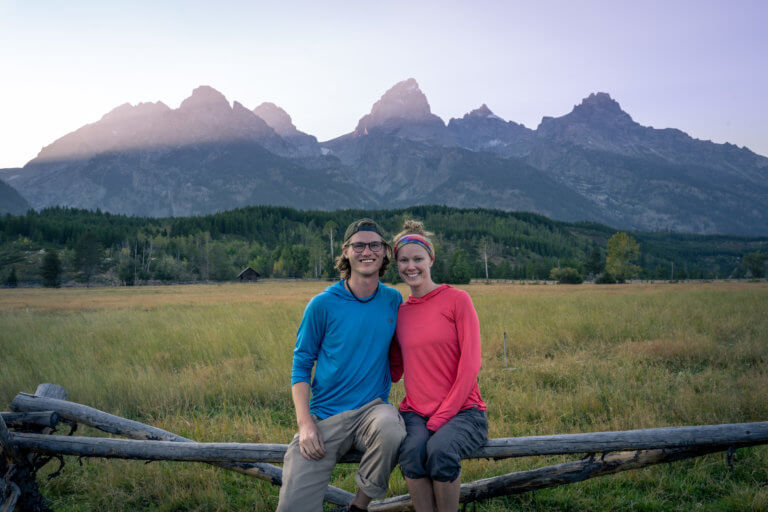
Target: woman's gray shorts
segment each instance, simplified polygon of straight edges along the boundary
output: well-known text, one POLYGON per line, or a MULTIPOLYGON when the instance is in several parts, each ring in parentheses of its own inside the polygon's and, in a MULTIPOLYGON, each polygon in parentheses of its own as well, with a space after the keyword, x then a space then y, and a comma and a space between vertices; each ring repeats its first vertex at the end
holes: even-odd
POLYGON ((485 412, 474 407, 460 412, 435 432, 429 431, 426 426, 428 419, 412 412, 401 412, 406 427, 407 435, 400 447, 399 460, 401 471, 404 477, 415 479, 426 477, 439 482, 451 482, 460 476, 461 468, 461 459, 469 455, 486 442, 488 433, 488 426, 485 412))

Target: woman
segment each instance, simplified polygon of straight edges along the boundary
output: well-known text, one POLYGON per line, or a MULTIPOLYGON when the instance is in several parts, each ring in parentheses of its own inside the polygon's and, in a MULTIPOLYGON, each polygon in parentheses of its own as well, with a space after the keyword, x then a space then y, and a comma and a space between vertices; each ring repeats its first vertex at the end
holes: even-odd
POLYGON ((398 381, 405 370, 405 397, 399 407, 406 425, 407 435, 400 448, 399 463, 416 511, 457 511, 459 502, 461 459, 473 452, 487 441, 486 406, 480 396, 477 379, 481 361, 480 330, 476 312, 468 293, 444 284, 439 286, 431 279, 431 268, 435 259, 434 248, 421 222, 407 221, 394 241, 394 253, 400 277, 410 288, 410 298, 399 307, 396 330, 397 343, 393 343, 391 353, 392 381, 398 381))

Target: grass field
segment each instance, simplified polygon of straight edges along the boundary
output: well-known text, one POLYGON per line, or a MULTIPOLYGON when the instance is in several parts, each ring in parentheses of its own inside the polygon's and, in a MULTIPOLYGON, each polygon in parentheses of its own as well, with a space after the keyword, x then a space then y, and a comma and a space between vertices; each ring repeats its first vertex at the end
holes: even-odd
MULTIPOLYGON (((593 286, 467 285, 479 313, 483 337, 483 363, 479 387, 487 404, 491 437, 500 437, 768 420, 768 282, 593 286), (508 366, 504 364, 503 333, 507 332, 508 366)), ((125 288, 0 290, 0 409, 6 410, 18 391, 32 392, 40 382, 54 382, 68 389, 71 400, 163 428, 202 442, 289 442, 295 430, 289 378, 296 329, 307 300, 328 285, 320 282, 266 282, 253 285, 203 285, 125 288)), ((733 473, 720 454, 616 475, 529 494, 492 500, 476 507, 483 511, 524 510, 768 510, 768 446, 738 450, 733 473)), ((52 480, 39 479, 53 509, 60 511, 185 511, 274 510, 278 489, 270 484, 202 464, 91 460, 68 459, 62 475, 52 480)), ((574 459, 552 457, 465 462, 463 480, 467 481, 574 459)), ((331 483, 352 491, 354 466, 339 466, 331 483)), ((391 479, 391 494, 408 492, 397 469, 391 479)), ((397 403, 403 396, 402 384, 396 384, 390 397, 397 403)), ((100 435, 81 426, 80 435, 100 435)))

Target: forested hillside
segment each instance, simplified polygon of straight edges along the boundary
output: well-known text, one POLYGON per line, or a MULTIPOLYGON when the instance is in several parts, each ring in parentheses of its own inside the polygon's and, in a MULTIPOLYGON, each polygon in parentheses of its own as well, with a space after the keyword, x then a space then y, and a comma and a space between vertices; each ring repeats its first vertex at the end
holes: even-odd
MULTIPOLYGON (((553 267, 571 267, 584 277, 602 272, 607 241, 617 230, 596 223, 561 223, 536 214, 480 209, 458 209, 440 206, 428 206, 391 210, 302 211, 290 208, 257 206, 197 217, 169 218, 145 218, 66 208, 50 208, 20 216, 0 216, 0 280, 7 284, 12 273, 19 284, 43 283, 41 269, 46 254, 57 253, 62 271, 62 282, 81 281, 106 284, 142 284, 153 282, 231 281, 248 265, 265 277, 288 278, 333 278, 332 256, 338 256, 345 227, 353 220, 365 216, 378 220, 391 235, 397 232, 404 218, 418 218, 435 234, 437 258, 433 272, 439 282, 465 282, 472 278, 486 278, 497 279, 549 279, 553 267)), ((637 277, 644 279, 745 277, 748 273, 742 258, 749 253, 768 252, 768 237, 759 238, 634 232, 630 234, 640 245, 637 277)), ((392 269, 384 279, 397 279, 392 269)))

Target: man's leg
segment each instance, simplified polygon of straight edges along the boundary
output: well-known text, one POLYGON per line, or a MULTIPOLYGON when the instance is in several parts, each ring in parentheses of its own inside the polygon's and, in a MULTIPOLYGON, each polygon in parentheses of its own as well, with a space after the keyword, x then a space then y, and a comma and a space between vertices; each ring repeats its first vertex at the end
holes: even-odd
MULTIPOLYGON (((355 439, 354 444, 356 449, 363 452, 363 456, 355 477, 358 486, 368 499, 383 497, 386 493, 391 472, 397 462, 400 445, 406 434, 404 423, 397 409, 390 404, 382 403, 366 405, 361 409, 353 430, 355 439)), ((367 503, 362 504, 362 500, 355 504, 361 508, 367 507, 367 503)))
POLYGON ((277 512, 317 512, 322 510, 323 498, 339 453, 346 453, 351 447, 354 440, 344 425, 344 418, 339 414, 316 423, 323 438, 327 454, 321 460, 308 460, 301 455, 299 448, 299 438, 297 434, 291 442, 284 458, 283 475, 283 481, 280 491, 277 512))

